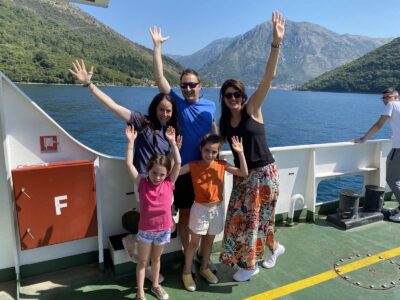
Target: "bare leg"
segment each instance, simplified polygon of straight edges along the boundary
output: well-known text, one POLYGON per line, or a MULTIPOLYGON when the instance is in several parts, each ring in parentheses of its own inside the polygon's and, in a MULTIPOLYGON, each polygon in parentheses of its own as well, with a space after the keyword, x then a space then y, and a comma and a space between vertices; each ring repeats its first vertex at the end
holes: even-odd
POLYGON ((154 244, 152 245, 151 254, 151 264, 153 280, 152 286, 154 287, 158 287, 159 285, 160 262, 160 258, 162 253, 163 253, 164 247, 164 245, 158 245, 154 244))
POLYGON ((206 246, 204 242, 203 243, 203 238, 201 238, 200 245, 198 252, 199 256, 203 257, 205 252, 205 248, 206 246))
POLYGON ((152 245, 139 240, 138 243, 139 243, 138 256, 138 260, 136 268, 137 293, 137 296, 144 297, 144 287, 145 273, 145 269, 148 264, 149 259, 151 251, 152 245))
POLYGON ((190 209, 184 209, 180 208, 179 211, 179 216, 178 229, 180 237, 184 252, 185 252, 185 250, 188 246, 189 245, 190 233, 188 226, 189 223, 190 209))
POLYGON ((191 269, 193 257, 193 255, 198 247, 198 246, 201 236, 193 233, 192 231, 190 241, 188 246, 185 250, 185 263, 183 271, 183 274, 189 274, 191 273, 191 269))
POLYGON ((201 265, 201 269, 205 270, 206 268, 207 270, 210 258, 210 256, 212 251, 212 247, 215 236, 216 235, 204 235, 206 236, 202 236, 201 242, 203 246, 202 259, 201 265))

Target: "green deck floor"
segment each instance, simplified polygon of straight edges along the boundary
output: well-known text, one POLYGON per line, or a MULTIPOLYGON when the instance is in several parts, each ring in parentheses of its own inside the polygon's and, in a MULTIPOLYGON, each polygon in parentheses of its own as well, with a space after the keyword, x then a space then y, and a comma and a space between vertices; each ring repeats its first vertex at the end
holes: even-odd
MULTIPOLYGON (((166 278, 163 284, 171 299, 242 299, 332 270, 334 264, 344 257, 344 265, 348 258, 361 254, 361 259, 369 253, 373 255, 381 252, 400 247, 400 224, 383 221, 345 231, 334 228, 322 218, 313 223, 299 223, 293 227, 277 226, 277 240, 286 247, 286 253, 279 258, 277 265, 274 269, 267 270, 260 267, 260 273, 254 277, 248 282, 240 283, 232 281, 232 276, 235 270, 217 263, 220 283, 213 285, 208 285, 198 274, 196 277, 197 291, 192 293, 184 290, 180 277, 182 267, 180 263, 171 264, 162 266, 162 273, 166 278)), ((105 272, 100 272, 95 264, 47 274, 22 280, 19 295, 20 299, 66 300, 77 299, 134 299, 135 293, 135 279, 133 274, 116 277, 108 267, 105 272)), ((370 285, 379 286, 386 283, 395 282, 396 286, 390 290, 378 291, 361 288, 339 277, 327 281, 289 294, 279 299, 287 299, 400 299, 400 256, 396 256, 391 264, 387 260, 361 268, 348 274, 351 280, 358 280, 364 285, 370 285)), ((1 283, 0 288, 0 299, 12 299, 17 297, 13 292, 13 283, 1 283)), ((146 281, 146 299, 155 299, 149 291, 150 283, 146 281)), ((214 262, 218 262, 218 253, 214 253, 212 258, 214 262)), ((270 299, 264 296, 259 299, 270 299)))

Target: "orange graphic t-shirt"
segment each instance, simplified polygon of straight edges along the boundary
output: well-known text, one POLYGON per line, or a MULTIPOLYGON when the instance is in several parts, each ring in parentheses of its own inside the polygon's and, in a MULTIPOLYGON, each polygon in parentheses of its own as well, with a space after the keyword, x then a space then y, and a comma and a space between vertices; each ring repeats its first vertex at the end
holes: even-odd
POLYGON ((214 160, 211 164, 207 164, 202 161, 197 161, 189 163, 189 167, 193 184, 195 197, 195 202, 200 203, 217 203, 222 201, 223 186, 226 161, 222 160, 214 160))

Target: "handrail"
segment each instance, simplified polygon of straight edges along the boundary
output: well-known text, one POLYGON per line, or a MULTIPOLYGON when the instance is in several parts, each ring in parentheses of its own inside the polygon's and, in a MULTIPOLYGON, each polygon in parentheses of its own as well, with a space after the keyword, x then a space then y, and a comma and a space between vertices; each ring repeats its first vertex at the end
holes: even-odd
MULTIPOLYGON (((271 151, 275 158, 278 169, 280 180, 280 193, 277 204, 276 213, 287 213, 291 211, 291 199, 293 195, 298 194, 303 195, 305 200, 302 207, 296 204, 295 210, 306 209, 313 220, 317 204, 316 200, 318 184, 324 179, 335 178, 360 174, 364 176, 364 185, 369 184, 381 186, 386 186, 385 179, 386 161, 386 157, 391 148, 391 140, 387 139, 380 139, 378 140, 371 140, 361 144, 356 144, 349 142, 290 146, 284 147, 272 147, 271 151)), ((220 156, 230 162, 234 161, 231 151, 222 151, 220 156)), ((227 197, 231 188, 229 179, 225 188, 227 197)))

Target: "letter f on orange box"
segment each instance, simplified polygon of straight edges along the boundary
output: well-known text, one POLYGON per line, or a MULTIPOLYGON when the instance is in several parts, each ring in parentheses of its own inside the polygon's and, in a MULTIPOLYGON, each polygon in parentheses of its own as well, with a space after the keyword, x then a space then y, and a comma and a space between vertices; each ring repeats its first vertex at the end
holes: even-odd
POLYGON ((68 206, 66 202, 62 203, 60 202, 63 200, 68 200, 67 195, 62 195, 64 196, 58 196, 54 198, 55 203, 56 215, 61 215, 61 208, 69 207, 68 206))

